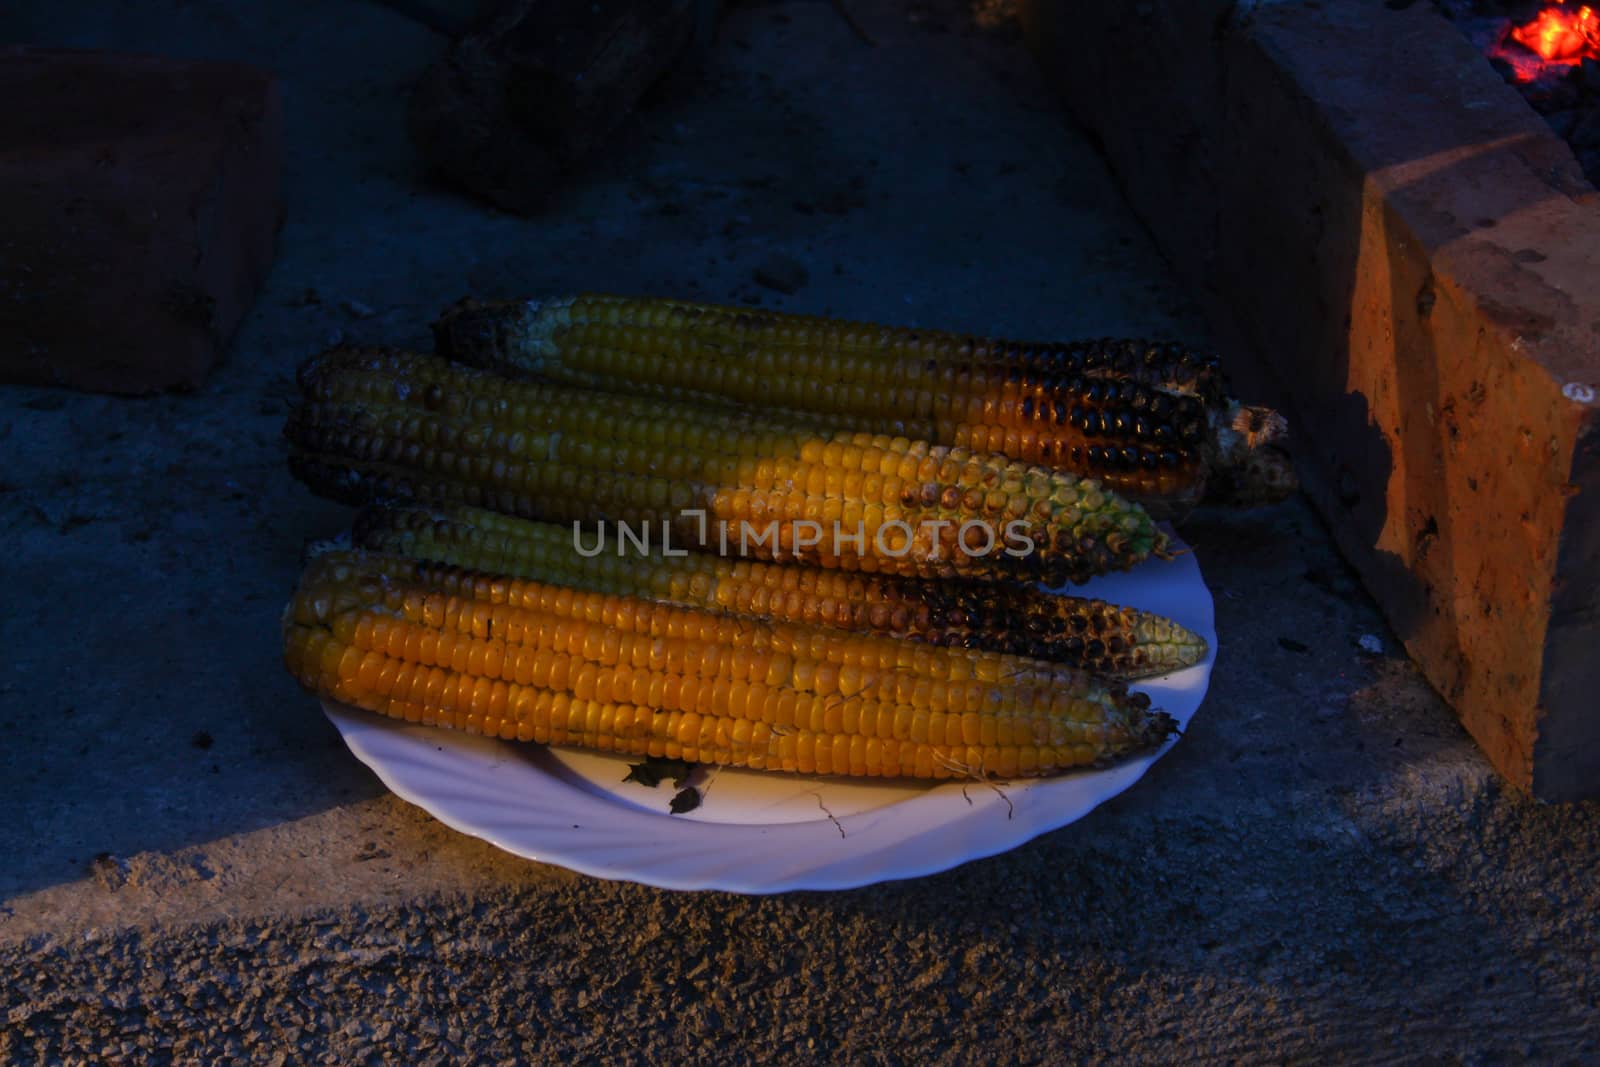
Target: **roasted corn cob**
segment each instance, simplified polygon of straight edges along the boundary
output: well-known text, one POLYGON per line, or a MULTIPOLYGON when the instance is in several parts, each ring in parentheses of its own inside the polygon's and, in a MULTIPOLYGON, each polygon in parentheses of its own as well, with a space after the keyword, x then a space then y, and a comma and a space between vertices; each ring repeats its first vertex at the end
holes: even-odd
POLYGON ((818 433, 814 418, 788 420, 534 383, 517 383, 431 357, 396 352, 336 349, 312 360, 301 371, 303 399, 286 424, 292 470, 317 490, 354 503, 403 501, 484 506, 524 517, 564 522, 609 520, 661 528, 682 544, 749 556, 881 572, 930 576, 1021 577, 1060 583, 1125 568, 1166 551, 1166 539, 1144 512, 1087 479, 982 453, 881 436, 818 433))
POLYGON ((1176 728, 1171 717, 1149 708, 1149 698, 1092 675, 1033 660, 793 624, 773 624, 649 601, 489 576, 403 559, 337 552, 312 562, 284 616, 285 656, 293 676, 320 695, 405 720, 501 737, 719 764, 810 773, 936 778, 1037 776, 1099 763, 1156 746, 1176 728))
POLYGON ((413 508, 376 508, 364 510, 355 522, 354 543, 364 549, 603 593, 633 596, 761 618, 912 637, 936 644, 978 648, 1047 660, 1107 675, 1130 678, 1162 674, 1190 666, 1203 659, 1207 645, 1198 635, 1162 616, 1097 600, 1043 593, 1035 587, 1002 582, 938 581, 862 575, 805 566, 783 566, 702 554, 642 553, 613 537, 578 538, 572 528, 522 520, 475 508, 461 507, 442 511, 413 508))
POLYGON ((1163 516, 1180 513, 1205 495, 1249 504, 1283 497, 1296 485, 1283 445, 1287 426, 1277 413, 1231 400, 1216 361, 1169 343, 1109 339, 1061 344, 1036 344, 660 299, 586 295, 495 304, 464 301, 447 311, 434 328, 438 350, 449 358, 558 383, 827 415, 842 429, 892 434, 1007 456, 1088 475, 1163 516))

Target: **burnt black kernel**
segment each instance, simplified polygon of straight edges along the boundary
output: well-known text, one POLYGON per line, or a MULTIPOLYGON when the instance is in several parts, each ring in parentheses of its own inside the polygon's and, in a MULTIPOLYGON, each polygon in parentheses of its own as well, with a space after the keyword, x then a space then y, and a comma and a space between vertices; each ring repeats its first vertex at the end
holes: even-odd
POLYGON ((1034 397, 1030 395, 1023 398, 1021 404, 1021 412, 1024 418, 1033 418, 1035 407, 1034 397))
POLYGON ((1132 426, 1133 421, 1129 412, 1122 410, 1117 410, 1110 413, 1109 423, 1112 430, 1119 434, 1126 433, 1132 426))
POLYGON ((1089 412, 1085 409, 1080 407, 1076 407, 1071 410, 1069 417, 1070 425, 1077 429, 1086 433, 1089 432, 1089 412))
POLYGON ((1181 464, 1182 458, 1178 452, 1171 450, 1165 450, 1160 455, 1160 460, 1163 466, 1170 468, 1178 468, 1181 464))
POLYGON ((1137 467, 1139 462, 1139 450, 1132 447, 1123 447, 1119 452, 1119 456, 1122 466, 1126 469, 1133 469, 1137 467))
POLYGON ((1085 647, 1085 642, 1083 638, 1073 635, 1066 638, 1063 642, 1064 649, 1069 653, 1076 655, 1081 655, 1085 647))
POLYGON ((1083 450, 1081 446, 1071 446, 1069 454, 1071 462, 1076 463, 1082 462, 1083 458, 1083 450))
POLYGON ((1070 617, 1069 626, 1075 631, 1081 633, 1086 630, 1089 624, 1085 616, 1081 614, 1077 614, 1070 617))
POLYGON ((1186 442, 1196 442, 1201 440, 1203 436, 1203 424, 1196 419, 1183 424, 1180 431, 1182 439, 1186 442))
POLYGON ((1149 420, 1142 415, 1132 415, 1131 425, 1134 435, 1140 438, 1144 438, 1150 436, 1151 424, 1149 420))
POLYGON ((1124 651, 1126 647, 1126 643, 1120 635, 1113 634, 1106 639, 1106 645, 1110 652, 1115 653, 1120 653, 1124 651))
POLYGON ((1097 638, 1088 641, 1085 650, 1089 656, 1098 658, 1104 655, 1106 650, 1106 644, 1101 640, 1097 638))
POLYGON ((1149 410, 1153 416, 1167 416, 1173 409, 1173 401, 1169 395, 1162 393, 1154 393, 1150 399, 1149 410))
POLYGON ((1154 424, 1149 435, 1152 440, 1159 443, 1170 441, 1176 436, 1170 424, 1163 422, 1154 424))
POLYGON ((1147 449, 1140 452, 1140 463, 1143 468, 1147 470, 1155 470, 1159 462, 1158 453, 1147 449))
POLYGON ((1054 422, 1058 425, 1062 425, 1067 420, 1069 413, 1069 409, 1065 402, 1058 397, 1053 403, 1054 422))
POLYGON ((1103 447, 1097 446, 1091 446, 1087 450, 1089 460, 1091 464, 1098 465, 1104 465, 1108 459, 1108 450, 1103 447))
POLYGON ((1084 392, 1085 398, 1092 403, 1098 403, 1103 399, 1105 392, 1104 384, 1096 380, 1090 384, 1084 392))

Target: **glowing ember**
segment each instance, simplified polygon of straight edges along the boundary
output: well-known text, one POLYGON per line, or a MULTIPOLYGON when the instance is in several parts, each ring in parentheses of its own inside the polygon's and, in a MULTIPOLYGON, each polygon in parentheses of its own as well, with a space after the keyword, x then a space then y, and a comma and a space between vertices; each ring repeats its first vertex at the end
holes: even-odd
POLYGON ((1584 6, 1573 12, 1563 7, 1546 8, 1530 23, 1513 29, 1511 36, 1547 61, 1574 64, 1579 62, 1586 56, 1600 58, 1600 16, 1590 6, 1584 6))
POLYGON ((1564 3, 1557 3, 1545 8, 1532 20, 1511 30, 1509 38, 1533 54, 1515 54, 1517 50, 1503 46, 1498 50, 1500 57, 1511 62, 1519 81, 1533 81, 1552 67, 1570 67, 1578 64, 1586 57, 1600 60, 1600 14, 1591 6, 1571 7, 1564 3))

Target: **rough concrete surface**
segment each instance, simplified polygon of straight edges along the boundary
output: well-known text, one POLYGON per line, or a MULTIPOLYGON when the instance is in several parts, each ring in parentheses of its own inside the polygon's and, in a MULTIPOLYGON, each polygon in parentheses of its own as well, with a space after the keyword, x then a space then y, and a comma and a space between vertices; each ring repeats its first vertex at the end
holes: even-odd
POLYGON ((0 583, 7 591, 0 701, 0 1060, 371 1062, 495 1061, 988 1063, 1113 1059, 1577 1061, 1598 1057, 1600 806, 1542 807, 1502 787, 1450 715, 1411 669, 1302 502, 1241 516, 1202 512, 1186 529, 1216 596, 1221 649, 1210 695, 1185 739, 1136 788, 1078 823, 1005 854, 929 878, 834 894, 678 894, 589 879, 499 853, 386 794, 277 663, 277 617, 305 540, 327 535, 348 516, 288 479, 277 437, 295 363, 331 338, 425 343, 427 319, 452 298, 587 287, 671 293, 1014 334, 1142 333, 1199 338, 1201 326, 1085 140, 1067 127, 1011 33, 979 29, 961 4, 851 1, 849 11, 879 42, 868 48, 825 2, 742 4, 731 10, 704 76, 627 123, 610 150, 539 219, 511 219, 418 183, 403 131, 403 91, 444 42, 379 6, 360 3, 93 2, 57 6, 37 0, 0 12, 0 39, 252 60, 283 75, 289 139, 289 205, 279 261, 227 364, 197 393, 129 401, 18 387, 0 390, 0 583), (778 256, 798 262, 806 279, 787 297, 753 279, 778 256))

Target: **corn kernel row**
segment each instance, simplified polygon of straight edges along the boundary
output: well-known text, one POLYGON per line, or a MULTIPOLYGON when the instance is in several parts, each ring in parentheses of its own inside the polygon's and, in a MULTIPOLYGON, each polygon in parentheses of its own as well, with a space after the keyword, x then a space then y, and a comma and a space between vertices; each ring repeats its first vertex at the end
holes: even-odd
POLYGON ((662 545, 641 546, 563 526, 522 520, 479 509, 376 508, 364 511, 355 523, 355 543, 367 549, 577 588, 721 610, 733 614, 874 633, 912 636, 937 645, 961 645, 1049 660, 1113 676, 1136 677, 1173 671, 1197 663, 1206 651, 1203 639, 1163 616, 1091 599, 1045 594, 1032 587, 998 582, 925 581, 724 558, 702 553, 666 554, 662 545))

